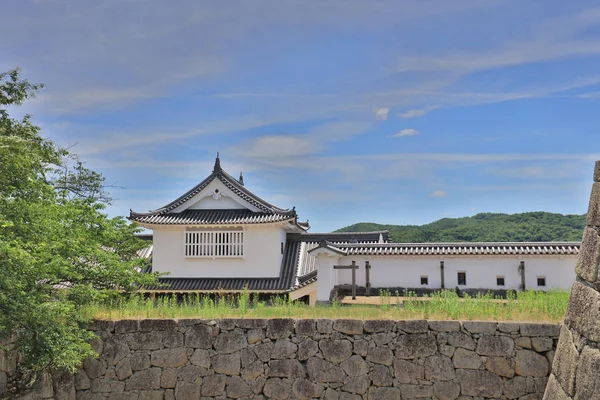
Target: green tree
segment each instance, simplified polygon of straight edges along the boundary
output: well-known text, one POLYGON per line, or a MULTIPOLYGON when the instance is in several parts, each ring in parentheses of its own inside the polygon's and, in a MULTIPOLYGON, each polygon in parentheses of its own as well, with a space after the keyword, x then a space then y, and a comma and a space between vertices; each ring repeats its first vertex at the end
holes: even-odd
POLYGON ((142 285, 156 283, 156 275, 138 273, 144 262, 136 255, 145 244, 133 235, 140 229, 121 218, 109 218, 103 211, 110 200, 104 189, 104 178, 99 174, 86 168, 73 154, 40 135, 40 128, 34 125, 29 114, 20 120, 9 117, 9 109, 33 97, 42 86, 33 84, 21 78, 19 69, 0 74, 0 336, 16 335, 16 346, 24 355, 22 367, 33 370, 52 369, 75 370, 84 358, 95 354, 89 343, 93 335, 85 329, 88 322, 81 311, 81 307, 121 291, 131 291, 142 285))

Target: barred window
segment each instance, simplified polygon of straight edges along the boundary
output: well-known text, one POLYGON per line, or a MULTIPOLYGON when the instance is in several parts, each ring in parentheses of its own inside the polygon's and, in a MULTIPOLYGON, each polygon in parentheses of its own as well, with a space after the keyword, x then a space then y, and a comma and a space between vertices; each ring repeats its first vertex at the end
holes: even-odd
POLYGON ((243 257, 243 231, 204 231, 186 230, 185 235, 185 257, 194 258, 228 258, 243 257))

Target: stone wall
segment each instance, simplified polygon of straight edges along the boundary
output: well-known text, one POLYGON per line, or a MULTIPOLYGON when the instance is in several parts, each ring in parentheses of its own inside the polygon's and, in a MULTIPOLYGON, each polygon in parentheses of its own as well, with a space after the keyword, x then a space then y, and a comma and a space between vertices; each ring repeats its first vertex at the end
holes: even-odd
POLYGON ((571 399, 600 399, 600 279, 599 275, 600 253, 600 160, 595 166, 594 180, 582 245, 576 267, 577 278, 572 287, 570 301, 565 319, 565 323, 562 327, 555 360, 552 366, 552 372, 544 398, 549 400, 558 399, 562 400, 571 399))
POLYGON ((72 377, 63 377, 51 384, 49 379, 32 399, 44 397, 66 399, 227 399, 302 399, 321 398, 335 400, 384 399, 478 399, 487 398, 533 400, 542 398, 560 329, 557 324, 438 321, 370 321, 348 320, 226 319, 222 320, 129 320, 114 322, 98 321, 93 328, 101 338, 92 343, 101 357, 86 360, 82 369, 72 377))

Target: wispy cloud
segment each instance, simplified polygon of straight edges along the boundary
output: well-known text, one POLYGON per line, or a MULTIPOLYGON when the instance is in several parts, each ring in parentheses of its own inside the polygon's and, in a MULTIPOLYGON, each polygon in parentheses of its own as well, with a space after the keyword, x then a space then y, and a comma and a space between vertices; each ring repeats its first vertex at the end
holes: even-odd
POLYGON ((424 108, 420 109, 413 109, 407 110, 398 114, 397 115, 401 118, 411 118, 423 116, 436 109, 438 107, 434 106, 424 108))
POLYGON ((430 197, 439 198, 443 197, 447 197, 447 192, 446 192, 442 190, 436 190, 430 194, 430 197))
POLYGON ((375 116, 377 120, 387 120, 389 115, 390 109, 388 108, 379 108, 375 110, 375 116))
POLYGON ((391 136, 394 137, 399 137, 412 136, 420 134, 421 133, 417 130, 413 128, 405 128, 407 129, 403 129, 396 133, 391 136))

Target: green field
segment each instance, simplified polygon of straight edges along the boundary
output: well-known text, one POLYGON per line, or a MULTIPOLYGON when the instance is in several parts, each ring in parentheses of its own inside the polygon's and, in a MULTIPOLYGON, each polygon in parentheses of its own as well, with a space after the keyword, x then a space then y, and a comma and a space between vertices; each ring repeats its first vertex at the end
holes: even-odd
POLYGON ((248 293, 244 293, 237 297, 225 296, 189 295, 178 298, 174 296, 163 296, 156 299, 140 294, 114 298, 112 300, 87 306, 84 311, 87 316, 94 319, 183 318, 217 319, 222 318, 321 318, 386 319, 402 320, 409 319, 461 320, 528 321, 561 322, 565 314, 569 298, 569 292, 562 290, 543 292, 528 291, 524 292, 509 292, 506 299, 483 294, 473 297, 466 295, 461 298, 453 291, 446 290, 434 293, 428 296, 418 297, 412 293, 382 293, 379 305, 342 305, 336 302, 328 306, 311 307, 303 303, 290 301, 285 297, 275 297, 268 302, 258 300, 248 293))

